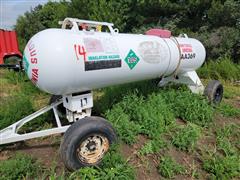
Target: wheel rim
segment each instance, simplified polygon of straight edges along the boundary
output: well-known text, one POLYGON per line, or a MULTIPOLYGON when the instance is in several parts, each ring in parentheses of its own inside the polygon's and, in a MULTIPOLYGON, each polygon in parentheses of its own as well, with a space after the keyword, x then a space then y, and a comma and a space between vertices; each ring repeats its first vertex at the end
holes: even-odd
POLYGON ((220 88, 217 88, 215 93, 214 96, 214 102, 217 103, 221 101, 222 97, 222 92, 223 92, 222 88, 218 87, 220 88))
POLYGON ((109 148, 109 142, 107 138, 101 135, 92 135, 87 138, 82 142, 77 150, 77 153, 79 160, 88 164, 95 164, 102 159, 102 158, 109 148))

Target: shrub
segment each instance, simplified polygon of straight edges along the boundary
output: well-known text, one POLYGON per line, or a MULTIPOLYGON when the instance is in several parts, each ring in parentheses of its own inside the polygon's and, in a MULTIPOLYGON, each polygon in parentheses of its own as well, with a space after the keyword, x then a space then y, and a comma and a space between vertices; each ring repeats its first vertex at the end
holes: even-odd
POLYGON ((229 56, 236 59, 233 60, 239 64, 239 60, 236 55, 237 44, 239 43, 240 32, 239 32, 238 28, 234 27, 230 27, 224 26, 216 28, 208 29, 210 28, 206 26, 202 26, 201 29, 200 28, 198 32, 193 33, 191 32, 189 36, 193 36, 195 38, 200 40, 203 44, 206 49, 208 57, 212 59, 216 59, 220 57, 229 56))

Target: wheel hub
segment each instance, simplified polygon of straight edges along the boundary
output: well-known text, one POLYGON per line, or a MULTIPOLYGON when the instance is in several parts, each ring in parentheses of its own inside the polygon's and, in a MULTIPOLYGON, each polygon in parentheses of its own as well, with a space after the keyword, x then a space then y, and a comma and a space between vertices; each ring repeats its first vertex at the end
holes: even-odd
POLYGON ((87 137, 83 142, 82 142, 77 150, 77 153, 79 160, 89 164, 94 164, 101 160, 105 153, 108 151, 109 147, 109 142, 107 138, 101 135, 95 135, 87 137))
POLYGON ((96 150, 96 143, 94 141, 90 141, 86 146, 89 151, 93 151, 96 150))
POLYGON ((214 96, 214 101, 217 102, 221 101, 222 95, 222 89, 220 88, 218 88, 215 93, 214 96))

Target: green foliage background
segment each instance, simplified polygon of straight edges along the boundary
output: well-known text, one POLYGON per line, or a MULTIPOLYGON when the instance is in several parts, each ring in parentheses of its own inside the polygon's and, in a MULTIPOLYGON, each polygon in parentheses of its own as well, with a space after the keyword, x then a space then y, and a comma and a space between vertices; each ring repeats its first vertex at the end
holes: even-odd
POLYGON ((208 58, 210 59, 214 59, 228 55, 235 63, 240 63, 240 1, 230 0, 223 1, 221 0, 174 0, 121 0, 117 1, 113 0, 74 0, 68 1, 62 0, 59 2, 52 2, 50 1, 44 5, 39 5, 33 9, 18 17, 15 28, 18 34, 18 38, 20 45, 20 49, 23 50, 28 40, 36 33, 47 28, 59 27, 58 22, 66 17, 73 17, 83 19, 95 20, 100 21, 113 22, 120 32, 137 33, 143 33, 150 28, 165 28, 171 30, 174 36, 180 33, 186 33, 190 36, 198 39, 202 41, 207 50, 208 58))

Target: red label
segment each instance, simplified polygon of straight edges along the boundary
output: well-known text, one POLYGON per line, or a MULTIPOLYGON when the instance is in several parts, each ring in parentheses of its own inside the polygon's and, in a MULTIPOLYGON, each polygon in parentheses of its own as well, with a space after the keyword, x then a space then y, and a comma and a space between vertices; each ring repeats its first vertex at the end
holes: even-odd
POLYGON ((192 47, 192 45, 190 44, 180 44, 180 46, 182 53, 189 52, 193 52, 192 47))

